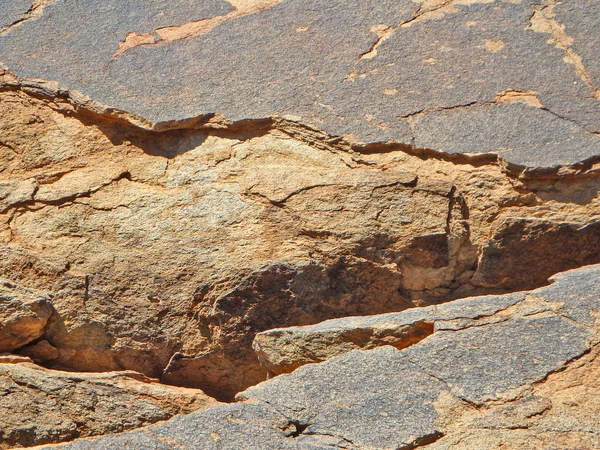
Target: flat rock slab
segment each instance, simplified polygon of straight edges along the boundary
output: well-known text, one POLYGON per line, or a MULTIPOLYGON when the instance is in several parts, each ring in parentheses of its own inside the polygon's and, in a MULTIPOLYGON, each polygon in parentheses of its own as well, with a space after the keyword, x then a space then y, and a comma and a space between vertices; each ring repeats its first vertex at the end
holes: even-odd
MULTIPOLYGON (((80 92, 96 101, 145 118, 156 126, 178 126, 176 122, 193 117, 218 115, 232 121, 281 117, 313 126, 354 143, 394 142, 454 154, 492 153, 519 167, 542 168, 573 164, 600 156, 600 107, 597 28, 600 23, 600 9, 590 1, 580 0, 555 5, 551 0, 496 1, 484 0, 439 2, 402 0, 332 2, 296 0, 237 1, 213 0, 205 2, 155 0, 142 2, 56 0, 44 2, 44 9, 12 26, 13 18, 0 21, 0 61, 20 78, 56 81, 61 88, 80 92)), ((12 18, 20 1, 0 10, 12 18)))
MULTIPOLYGON (((552 277, 552 284, 529 292, 525 291, 505 295, 473 297, 424 308, 415 308, 396 313, 333 319, 315 325, 279 328, 258 333, 254 340, 253 346, 262 365, 273 374, 287 373, 307 363, 321 362, 354 349, 368 349, 387 344, 406 351, 407 356, 419 353, 419 359, 440 378, 445 378, 441 372, 448 370, 453 376, 461 374, 483 382, 496 375, 502 376, 491 384, 496 387, 502 382, 510 383, 510 376, 522 377, 538 363, 551 363, 553 358, 569 359, 570 344, 577 354, 581 349, 574 343, 581 337, 580 345, 587 346, 579 326, 592 327, 595 322, 595 314, 600 308, 599 266, 588 266, 552 277), (495 366, 500 362, 506 370, 508 362, 497 356, 490 346, 512 354, 514 370, 506 372, 495 366), (456 366, 465 364, 466 355, 461 349, 464 344, 466 353, 473 354, 473 370, 464 373, 455 371, 456 366), (455 348, 447 354, 453 361, 441 359, 442 349, 455 348), (545 351, 550 352, 544 358, 530 357, 530 352, 537 354, 545 351), (480 370, 490 370, 488 375, 472 372, 477 364, 480 370), (539 340, 541 328, 547 330, 548 335, 539 340), (478 348, 481 353, 475 356, 472 346, 478 348), (491 324, 497 324, 493 332, 487 328, 491 324), (530 317, 534 314, 540 314, 535 321, 530 317), (513 343, 512 336, 519 336, 513 343)), ((478 387, 482 392, 466 394, 469 401, 476 401, 476 397, 493 392, 482 385, 478 387)))
MULTIPOLYGON (((574 400, 597 395, 597 382, 584 373, 598 373, 597 325, 590 319, 600 308, 600 299, 596 288, 600 275, 600 265, 562 273, 551 286, 524 294, 508 294, 504 303, 488 298, 473 298, 445 306, 449 308, 441 317, 473 321, 453 328, 443 327, 418 343, 403 350, 385 346, 367 351, 355 350, 318 364, 309 364, 253 387, 238 395, 240 403, 213 408, 135 432, 67 444, 65 448, 80 449, 109 448, 183 448, 232 449, 247 445, 251 448, 361 448, 384 449, 412 448, 433 443, 435 448, 453 448, 449 443, 465 437, 472 447, 488 440, 490 448, 526 441, 529 426, 540 429, 538 440, 547 439, 572 445, 599 441, 600 430, 586 416, 567 411, 574 400), (485 320, 506 313, 503 321, 485 320), (580 315, 569 313, 573 306, 584 313, 580 315), (479 315, 475 314, 478 303, 483 305, 479 315)), ((441 320, 441 324, 453 324, 452 320, 441 320)))

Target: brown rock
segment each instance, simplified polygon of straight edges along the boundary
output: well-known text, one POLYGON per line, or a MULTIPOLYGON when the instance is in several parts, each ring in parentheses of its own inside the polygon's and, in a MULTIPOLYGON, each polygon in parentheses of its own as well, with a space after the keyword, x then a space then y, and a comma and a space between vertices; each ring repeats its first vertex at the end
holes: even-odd
POLYGON ((25 364, 0 364, 0 424, 0 449, 59 442, 75 438, 122 431, 167 419, 176 414, 184 414, 218 404, 200 390, 165 386, 136 372, 79 373, 56 371, 25 363, 25 364))
POLYGON ((0 318, 0 353, 14 350, 42 336, 47 322, 53 310, 49 298, 39 293, 16 285, 6 280, 0 280, 0 309, 1 313, 0 318))
POLYGON ((59 352, 57 348, 53 346, 46 340, 42 340, 34 344, 28 345, 20 349, 19 352, 22 355, 29 357, 36 362, 41 363, 54 360, 59 357, 59 352))
MULTIPOLYGON (((17 89, 0 91, 1 181, 7 187, 0 219, 0 275, 51 294, 56 313, 49 319, 43 336, 59 353, 48 364, 80 371, 135 370, 177 385, 199 387, 218 398, 231 399, 236 392, 265 379, 267 372, 259 365, 250 347, 257 332, 284 326, 305 325, 343 316, 386 313, 471 295, 506 291, 508 283, 471 283, 483 250, 500 223, 518 217, 537 217, 555 224, 568 221, 575 227, 592 226, 600 209, 598 178, 592 174, 562 179, 518 181, 506 174, 498 164, 471 160, 448 161, 405 152, 403 148, 368 148, 363 155, 317 131, 286 122, 255 123, 252 128, 205 130, 192 128, 160 132, 144 130, 113 117, 100 116, 81 105, 53 96, 50 104, 17 89)), ((521 284, 528 289, 546 281, 541 275, 594 259, 571 251, 568 264, 555 265, 547 256, 535 260, 540 266, 534 276, 524 277, 521 284)), ((581 235, 566 233, 561 240, 549 240, 544 256, 573 244, 581 235)), ((505 245, 503 259, 518 253, 519 246, 505 245)), ((506 264, 502 278, 511 275, 512 265, 506 264)), ((531 230, 525 226, 523 240, 531 230)))

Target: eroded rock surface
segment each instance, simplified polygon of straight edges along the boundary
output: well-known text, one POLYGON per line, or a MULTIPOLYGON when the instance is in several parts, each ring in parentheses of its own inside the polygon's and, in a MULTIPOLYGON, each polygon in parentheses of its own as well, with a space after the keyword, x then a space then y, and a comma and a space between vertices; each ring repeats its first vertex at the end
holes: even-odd
POLYGON ((164 385, 135 372, 77 373, 45 369, 31 363, 19 363, 15 359, 14 364, 0 362, 0 448, 24 447, 64 441, 76 438, 117 432, 146 425, 165 420, 175 415, 215 406, 218 402, 196 389, 180 388, 164 385))
MULTIPOLYGON (((405 354, 410 355, 426 347, 430 355, 418 355, 423 364, 446 370, 459 376, 463 373, 455 368, 467 363, 467 357, 461 349, 461 345, 470 346, 480 349, 481 354, 473 355, 472 367, 477 359, 482 368, 490 373, 477 373, 472 369, 463 375, 495 383, 508 382, 511 374, 496 365, 507 363, 487 347, 502 347, 493 339, 506 340, 505 334, 513 334, 522 337, 522 351, 548 351, 555 358, 568 347, 558 341, 552 348, 548 337, 539 342, 540 348, 534 350, 537 329, 547 330, 550 334, 552 329, 561 330, 565 339, 576 339, 568 336, 572 319, 589 326, 593 326, 597 312, 596 306, 600 295, 598 284, 598 267, 591 267, 551 278, 554 282, 549 286, 535 290, 497 296, 474 297, 433 306, 374 316, 351 317, 329 320, 315 325, 274 329, 258 333, 253 344, 260 361, 273 374, 289 373, 301 365, 323 361, 355 349, 366 349, 387 345, 400 349, 411 347, 405 354), (487 325, 507 322, 516 328, 510 333, 498 325, 497 337, 487 329, 487 325), (453 355, 454 361, 444 361, 443 351, 453 355), (468 328, 473 329, 460 334, 450 333, 468 328), (427 338, 426 346, 417 343, 427 338), (526 317, 527 321, 517 321, 518 317, 526 317), (536 322, 532 317, 539 317, 540 323, 536 322), (499 380, 489 380, 496 375, 499 380), (553 317, 545 317, 552 312, 553 317)), ((524 361, 522 370, 529 370, 533 364, 524 361)), ((544 363, 551 361, 550 354, 539 360, 544 363)), ((515 357, 520 358, 522 354, 514 352, 515 357)), ((516 342, 511 349, 516 350, 516 342)))
MULTIPOLYGON (((370 350, 353 350, 318 364, 306 364, 293 372, 262 383, 238 395, 240 403, 213 408, 143 430, 95 440, 75 442, 64 447, 78 449, 135 446, 151 449, 164 449, 169 445, 184 448, 238 448, 244 442, 251 442, 254 448, 370 448, 379 449, 418 448, 596 448, 600 442, 598 411, 594 400, 598 395, 598 311, 600 307, 600 265, 560 274, 549 287, 517 295, 467 299, 446 305, 448 309, 436 312, 429 308, 415 310, 415 315, 429 316, 437 330, 428 337, 401 350, 388 345, 370 350)), ((393 315, 361 319, 381 324, 394 321, 393 315)), ((322 325, 332 330, 334 320, 322 325)), ((350 328, 349 318, 339 322, 350 328)), ((399 323, 407 320, 400 315, 395 320, 399 323)))
POLYGON ((20 78, 54 81, 63 89, 80 92, 95 101, 131 113, 160 128, 177 127, 184 123, 203 123, 215 119, 222 124, 250 119, 282 118, 311 125, 351 142, 364 144, 390 142, 452 154, 492 153, 517 166, 534 169, 576 164, 600 156, 600 98, 595 32, 600 17, 597 5, 587 0, 560 2, 555 0, 391 1, 312 1, 309 8, 304 0, 205 1, 200 5, 188 0, 143 2, 54 0, 41 2, 45 7, 39 13, 19 16, 19 5, 9 6, 7 23, 0 35, 0 60, 20 78))
POLYGON ((50 299, 42 293, 23 288, 5 279, 0 279, 0 286, 0 321, 0 353, 13 351, 39 338, 44 334, 46 325, 53 311, 50 299))
POLYGON ((482 447, 482 442, 517 448, 596 447, 595 407, 564 404, 560 386, 582 386, 574 396, 593 396, 596 358, 597 268, 591 267, 548 281, 556 273, 600 262, 600 66, 598 62, 600 9, 590 0, 386 0, 374 1, 236 0, 123 2, 119 0, 13 0, 0 3, 0 278, 0 314, 0 359, 10 380, 26 369, 55 382, 56 370, 69 370, 51 394, 36 384, 6 391, 39 399, 39 415, 26 408, 24 415, 40 417, 11 432, 4 445, 31 445, 138 427, 195 408, 177 407, 181 391, 165 388, 164 398, 130 417, 120 402, 101 389, 120 389, 97 374, 79 377, 78 372, 136 371, 166 384, 200 389, 221 401, 248 400, 234 405, 221 405, 140 433, 94 441, 77 440, 74 446, 233 448, 349 448, 482 447), (91 397, 102 391, 102 405, 80 413, 78 392, 71 403, 58 395, 73 388, 91 397), (82 419, 52 415, 52 403, 82 419), (49 369, 17 364, 31 360, 49 369), (269 376, 290 373, 261 385, 269 376))
POLYGON ((199 130, 152 132, 101 117, 71 102, 6 87, 0 104, 3 199, 0 274, 28 287, 49 293, 55 311, 40 338, 59 351, 37 356, 57 367, 96 371, 130 369, 179 385, 198 387, 224 400, 265 379, 266 373, 253 356, 251 346, 255 333, 280 326, 305 325, 336 317, 384 313, 469 295, 540 286, 555 272, 600 261, 597 230, 600 205, 595 165, 557 178, 519 179, 509 176, 496 164, 470 165, 412 156, 400 150, 362 155, 298 130, 272 128, 210 132, 199 130))

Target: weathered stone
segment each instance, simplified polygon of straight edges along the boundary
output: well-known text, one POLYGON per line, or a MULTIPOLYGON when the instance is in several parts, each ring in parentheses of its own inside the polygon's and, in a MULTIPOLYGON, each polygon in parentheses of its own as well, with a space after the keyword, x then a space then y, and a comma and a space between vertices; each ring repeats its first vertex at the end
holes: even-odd
MULTIPOLYGON (((588 290, 589 285, 598 284, 600 265, 560 274, 552 285, 529 293, 495 297, 467 299, 443 305, 440 323, 446 325, 460 319, 460 311, 464 310, 471 323, 449 330, 442 328, 413 346, 400 350, 387 346, 366 351, 354 350, 319 364, 307 364, 288 374, 266 381, 239 394, 240 403, 220 406, 131 433, 68 444, 65 448, 79 449, 117 447, 160 449, 172 447, 234 449, 247 444, 254 448, 360 448, 389 449, 425 447, 438 449, 461 448, 594 448, 600 440, 598 421, 598 354, 597 323, 589 321, 589 315, 568 319, 563 316, 571 304, 593 314, 597 313, 598 294, 588 290), (503 320, 493 322, 486 319, 500 315, 503 320), (480 316, 475 314, 479 304, 483 307, 480 316), (561 297, 560 303, 550 296, 561 297)), ((333 320, 323 326, 333 328, 333 320)))
POLYGON ((60 354, 57 348, 53 346, 46 340, 42 340, 35 343, 24 347, 19 350, 19 354, 30 357, 34 361, 40 363, 51 361, 59 358, 60 354))
POLYGON ((516 318, 500 324, 469 328, 458 331, 441 331, 430 336, 426 341, 404 350, 403 354, 429 374, 447 383, 455 394, 471 403, 481 403, 486 400, 495 398, 510 390, 534 383, 543 379, 547 374, 559 369, 567 362, 585 353, 590 348, 591 334, 586 328, 574 325, 569 321, 554 315, 536 318, 516 318), (461 367, 469 370, 460 370, 461 367))
POLYGON ((155 0, 140 5, 111 1, 93 1, 57 0, 46 5, 41 13, 5 30, 0 37, 0 60, 19 77, 56 81, 64 89, 81 92, 93 100, 142 117, 149 127, 169 128, 194 123, 238 121, 276 117, 311 125, 351 142, 368 143, 392 142, 449 153, 493 153, 516 166, 531 168, 559 167, 597 158, 600 146, 600 114, 594 32, 600 12, 583 0, 557 4, 552 0, 441 2, 353 1, 332 5, 323 0, 307 6, 302 0, 236 1, 211 0, 200 7, 189 1, 166 2, 155 0), (54 38, 68 28, 71 32, 59 40, 54 38), (73 10, 80 25, 73 27, 73 10))
POLYGON ((20 287, 6 280, 0 280, 0 309, 2 313, 0 317, 0 353, 15 350, 42 336, 47 322, 53 312, 53 308, 49 298, 41 293, 20 287))
POLYGON ((500 286, 511 289, 523 289, 535 279, 540 285, 552 275, 576 267, 573 261, 582 261, 586 264, 594 264, 600 262, 600 223, 595 222, 584 226, 578 224, 565 222, 560 223, 544 220, 517 218, 511 218, 502 222, 494 232, 493 237, 484 245, 480 262, 472 280, 474 284, 489 286, 500 286))
POLYGON ((0 419, 2 426, 0 433, 0 448, 9 448, 15 446, 28 446, 65 441, 75 438, 121 431, 165 420, 175 415, 213 406, 218 403, 199 390, 166 386, 135 372, 87 373, 78 373, 50 370, 31 364, 0 364, 0 419))
MULTIPOLYGON (((148 0, 144 2, 109 0, 17 0, 0 2, 0 277, 13 281, 0 292, 0 365, 9 386, 0 399, 0 409, 13 405, 19 412, 7 420, 6 445, 59 441, 139 427, 195 408, 177 388, 165 388, 153 398, 125 375, 81 375, 77 372, 132 370, 169 384, 197 388, 220 400, 246 399, 131 434, 73 443, 77 448, 345 448, 486 447, 594 448, 598 442, 597 407, 568 404, 597 395, 598 267, 590 267, 548 280, 557 272, 600 262, 600 37, 600 7, 589 0, 350 0, 342 2, 293 0, 148 0), (72 373, 61 375, 23 363, 30 360, 72 373)), ((163 389, 140 378, 136 383, 163 389)))
POLYGON ((133 432, 105 436, 100 443, 93 440, 77 440, 64 446, 70 449, 111 448, 130 448, 154 450, 169 450, 173 448, 191 449, 196 448, 211 450, 242 447, 265 450, 275 448, 286 450, 299 448, 290 437, 296 428, 282 415, 264 405, 241 403, 230 405, 222 405, 173 419, 163 424, 133 432))
POLYGON ((255 333, 283 326, 305 325, 336 317, 384 313, 465 296, 511 289, 516 279, 523 288, 536 287, 555 271, 594 261, 593 245, 581 246, 583 230, 594 231, 600 209, 599 180, 592 172, 571 178, 528 180, 522 183, 507 176, 497 164, 477 166, 411 156, 401 150, 363 155, 338 147, 315 134, 265 128, 230 131, 145 131, 56 98, 52 104, 20 89, 0 92, 0 117, 3 199, 0 275, 51 294, 57 313, 50 319, 43 338, 59 351, 49 364, 80 371, 135 370, 173 384, 196 387, 222 399, 231 399, 236 392, 266 379, 267 373, 250 350, 255 333), (518 264, 502 266, 500 281, 489 268, 494 258, 515 259, 510 253, 522 254, 519 241, 541 242, 535 227, 521 227, 518 236, 499 234, 488 244, 489 237, 503 223, 531 216, 545 218, 548 230, 568 228, 581 231, 561 234, 561 239, 547 239, 537 259, 532 249, 524 256, 537 263, 537 271, 524 271, 518 264), (481 251, 499 243, 501 251, 492 257, 478 260, 481 251), (475 272, 488 273, 489 283, 471 283, 475 272), (570 256, 564 259, 547 256, 562 251, 570 256))
POLYGON ((3 2, 0 6, 0 32, 4 31, 8 27, 16 23, 23 18, 23 17, 28 11, 32 4, 32 0, 16 0, 8 2, 3 2))
MULTIPOLYGON (((431 358, 421 358, 453 372, 457 364, 463 364, 467 355, 460 353, 462 343, 467 346, 476 344, 483 354, 473 357, 481 361, 482 366, 502 377, 504 381, 510 382, 509 377, 501 370, 493 369, 496 363, 506 366, 507 362, 487 349, 486 342, 494 338, 490 332, 479 331, 479 327, 505 322, 511 318, 552 312, 559 305, 561 315, 584 326, 594 326, 594 315, 600 308, 600 293, 597 282, 600 266, 591 266, 554 276, 550 285, 533 291, 497 296, 474 297, 425 308, 416 308, 397 313, 336 319, 309 326, 279 328, 258 333, 252 344, 260 362, 272 374, 287 373, 304 364, 321 362, 354 349, 368 349, 383 345, 391 345, 399 349, 411 347, 407 352, 420 351, 421 345, 414 345, 434 333, 449 330, 456 331, 473 327, 462 341, 463 334, 445 333, 430 337, 424 347, 431 351, 431 358), (455 363, 445 362, 441 356, 434 356, 437 352, 434 342, 442 349, 454 344, 457 353, 455 363), (480 335, 486 336, 477 344, 480 335)), ((544 327, 548 334, 539 345, 548 346, 547 350, 558 357, 572 345, 575 354, 582 345, 586 348, 585 339, 576 347, 577 334, 581 340, 588 334, 583 329, 571 328, 570 323, 556 317, 547 317, 542 320, 543 325, 528 322, 511 322, 502 327, 495 328, 499 333, 493 346, 499 348, 501 343, 507 346, 500 352, 514 354, 513 363, 521 365, 520 370, 535 369, 535 364, 527 361, 527 353, 535 343, 535 327, 544 327), (523 336, 533 334, 523 343, 526 348, 519 348, 523 336), (549 336, 553 336, 558 340, 550 348, 549 336), (514 343, 510 336, 519 336, 514 343), (561 339, 568 339, 570 344, 563 343, 561 339), (518 332, 511 329, 518 326, 518 332)), ((467 374, 475 380, 489 380, 491 375, 485 376, 474 372, 467 374)), ((550 354, 542 359, 547 363, 551 361, 550 354)), ((520 377, 517 368, 510 373, 520 377)))
POLYGON ((518 293, 501 296, 491 296, 454 301, 450 303, 424 308, 414 308, 398 313, 392 313, 375 316, 350 317, 330 320, 314 325, 273 329, 258 333, 254 339, 253 346, 262 365, 272 374, 287 373, 304 364, 320 362, 355 349, 367 349, 389 344, 399 349, 411 346, 430 335, 440 326, 449 327, 449 321, 455 323, 493 315, 523 300, 526 295, 518 293))

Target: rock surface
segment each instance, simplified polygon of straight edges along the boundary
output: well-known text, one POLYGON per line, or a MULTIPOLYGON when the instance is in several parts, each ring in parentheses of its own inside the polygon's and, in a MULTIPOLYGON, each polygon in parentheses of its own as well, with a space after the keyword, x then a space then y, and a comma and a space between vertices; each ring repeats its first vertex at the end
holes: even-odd
POLYGON ((215 406, 217 402, 199 390, 166 386, 135 372, 78 373, 50 370, 30 363, 4 364, 0 360, 0 449, 37 445, 126 430, 165 420, 175 415, 215 406))
POLYGON ((196 123, 256 120, 274 117, 307 124, 354 143, 390 142, 452 154, 493 153, 514 165, 529 168, 543 168, 574 164, 600 156, 600 75, 595 50, 599 47, 594 31, 600 16, 598 6, 588 0, 561 2, 554 0, 500 0, 344 1, 335 4, 322 0, 307 5, 304 0, 209 0, 199 5, 189 0, 125 3, 118 1, 35 0, 32 13, 17 14, 28 9, 19 2, 1 7, 8 18, 0 35, 0 60, 20 78, 54 81, 63 89, 80 92, 94 100, 130 113, 161 129, 196 123))
POLYGON ((64 99, 43 97, 28 90, 7 87, 0 95, 2 226, 0 233, 0 275, 51 295, 55 311, 40 338, 59 351, 51 365, 84 371, 134 370, 173 384, 199 388, 221 399, 232 399, 236 393, 267 378, 250 350, 255 333, 277 327, 310 324, 336 317, 384 313, 470 295, 537 287, 555 272, 600 261, 598 224, 600 215, 599 181, 595 165, 557 178, 515 179, 495 164, 467 164, 408 155, 400 150, 362 155, 323 141, 318 135, 272 129, 150 132, 99 116, 64 99))
MULTIPOLYGON (((453 447, 597 448, 597 409, 583 400, 595 396, 597 285, 600 247, 600 7, 591 0, 315 0, 146 0, 16 0, 0 2, 0 363, 12 381, 18 371, 35 370, 35 383, 22 387, 11 401, 28 405, 11 423, 19 437, 2 445, 28 445, 120 431, 192 410, 173 385, 198 389, 221 401, 248 400, 180 417, 153 430, 95 441, 75 440, 74 446, 174 448, 179 444, 194 448, 378 448, 453 447), (165 396, 127 417, 122 405, 140 398, 97 372, 133 371, 158 380, 165 396), (102 389, 107 385, 132 399, 124 401, 102 389), (43 379, 59 387, 50 394, 43 387, 43 379), (103 399, 83 412, 88 397, 103 399), (588 266, 548 282, 554 274, 588 266), (72 402, 60 393, 78 391, 72 402)), ((0 395, 0 412, 9 397, 0 395)))
POLYGON ((37 339, 43 335, 47 323, 53 311, 50 299, 41 293, 20 287, 6 280, 0 280, 0 314, 0 353, 13 351, 37 339))
MULTIPOLYGON (((428 337, 402 350, 387 345, 371 350, 353 350, 318 364, 308 364, 292 372, 262 383, 238 395, 239 403, 212 408, 139 431, 65 445, 70 449, 117 448, 131 447, 153 449, 179 448, 234 449, 249 443, 252 448, 357 448, 390 449, 423 447, 428 449, 463 448, 596 448, 600 443, 598 396, 598 312, 600 308, 600 265, 563 273, 548 287, 517 295, 467 299, 447 305, 447 310, 417 309, 413 317, 426 316, 436 324, 436 331, 428 337), (474 314, 481 305, 480 315, 474 314)), ((408 319, 401 314, 358 319, 374 324, 407 323, 408 319)), ((309 334, 319 327, 333 329, 335 320, 306 329, 309 334)), ((351 327, 350 319, 341 319, 338 328, 351 327)))
MULTIPOLYGON (((461 338, 458 334, 440 332, 473 329, 463 333, 464 345, 474 346, 483 352, 475 358, 491 373, 485 374, 471 372, 466 375, 489 381, 492 376, 501 376, 494 382, 508 381, 509 375, 495 364, 505 364, 487 348, 494 337, 491 332, 482 333, 478 327, 490 324, 515 323, 518 317, 542 317, 551 310, 558 315, 557 308, 564 318, 580 322, 587 326, 594 326, 600 294, 598 282, 600 267, 592 266, 588 269, 581 269, 554 277, 551 285, 535 290, 497 296, 474 297, 423 308, 410 309, 402 312, 372 316, 350 317, 329 320, 315 325, 274 329, 256 334, 253 346, 262 364, 273 374, 287 373, 305 364, 320 362, 355 349, 366 349, 387 345, 400 349, 413 347, 405 352, 408 356, 421 347, 418 343, 427 337, 429 356, 419 355, 419 359, 460 374, 455 368, 467 362, 467 355, 460 354, 461 338), (442 354, 436 356, 436 352, 449 351, 450 346, 455 346, 455 361, 444 361, 442 354)), ((531 324, 522 322, 515 326, 514 334, 528 338, 522 342, 527 351, 533 350, 535 333, 527 331, 531 324)), ((567 335, 570 324, 555 317, 543 320, 536 326, 550 333, 553 327, 560 329, 567 335)), ((545 351, 553 352, 556 357, 566 347, 559 344, 556 348, 536 349, 540 352, 545 351)), ((497 339, 505 339, 504 332, 499 332, 497 339)), ((539 345, 550 346, 548 339, 539 345)), ((550 354, 541 360, 547 363, 550 354)), ((523 363, 526 369, 532 364, 523 363)))

